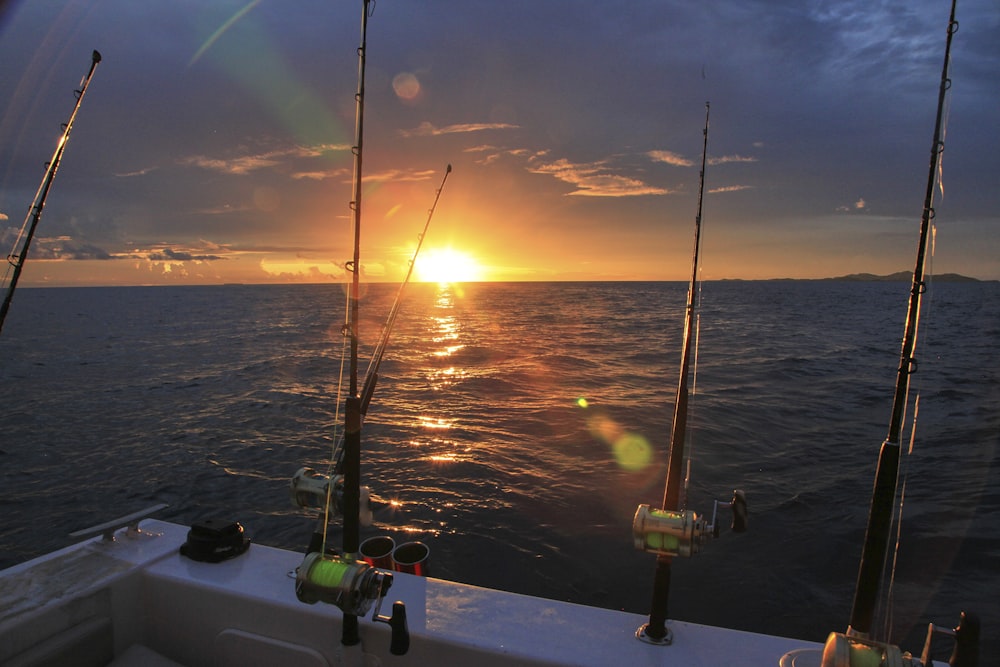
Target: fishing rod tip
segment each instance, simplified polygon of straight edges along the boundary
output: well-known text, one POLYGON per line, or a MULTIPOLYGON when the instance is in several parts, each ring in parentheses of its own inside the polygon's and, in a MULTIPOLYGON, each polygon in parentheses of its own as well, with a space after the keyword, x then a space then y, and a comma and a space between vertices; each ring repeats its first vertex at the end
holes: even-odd
POLYGON ((92 55, 92 59, 94 63, 98 63, 101 62, 102 57, 99 51, 95 50, 94 50, 92 55))
POLYGON ((452 170, 452 165, 449 163, 446 168, 446 173, 450 173, 452 170))

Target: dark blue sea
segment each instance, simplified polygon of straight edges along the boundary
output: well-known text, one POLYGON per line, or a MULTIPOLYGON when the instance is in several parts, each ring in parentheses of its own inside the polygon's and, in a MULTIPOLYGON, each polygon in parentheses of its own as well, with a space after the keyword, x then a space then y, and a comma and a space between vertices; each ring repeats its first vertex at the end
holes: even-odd
MULTIPOLYGON (((677 379, 686 285, 679 283, 520 283, 453 286, 411 285, 406 293, 363 433, 363 477, 381 507, 364 533, 429 543, 432 574, 442 579, 647 614, 655 558, 633 548, 630 522, 638 503, 660 504, 677 379)), ((343 286, 232 286, 20 289, 0 337, 0 568, 71 543, 67 533, 162 501, 170 505, 159 517, 187 524, 206 515, 238 519, 258 543, 303 550, 316 523, 313 515, 289 502, 288 479, 303 465, 324 469, 338 435, 337 412, 345 299, 343 286)), ((712 502, 744 488, 750 505, 749 533, 724 533, 695 557, 675 562, 670 611, 672 618, 815 640, 847 627, 878 449, 887 432, 909 288, 904 282, 728 281, 702 284, 697 372, 689 419, 691 462, 688 508, 710 513, 712 502)), ((918 654, 927 621, 953 626, 962 610, 976 610, 984 620, 984 665, 1000 651, 1000 283, 936 283, 925 298, 911 395, 920 405, 907 411, 906 442, 917 412, 913 454, 904 458, 905 492, 891 619, 892 639, 918 654)), ((398 288, 372 284, 361 299, 362 374, 398 288)))

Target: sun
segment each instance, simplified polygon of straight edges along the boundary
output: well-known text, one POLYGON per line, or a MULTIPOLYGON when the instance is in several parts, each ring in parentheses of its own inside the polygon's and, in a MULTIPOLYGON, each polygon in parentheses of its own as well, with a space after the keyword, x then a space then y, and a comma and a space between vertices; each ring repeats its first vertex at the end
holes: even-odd
POLYGON ((417 280, 423 282, 436 282, 440 284, 482 281, 483 269, 476 259, 467 253, 451 248, 436 248, 427 250, 416 259, 414 269, 417 280))

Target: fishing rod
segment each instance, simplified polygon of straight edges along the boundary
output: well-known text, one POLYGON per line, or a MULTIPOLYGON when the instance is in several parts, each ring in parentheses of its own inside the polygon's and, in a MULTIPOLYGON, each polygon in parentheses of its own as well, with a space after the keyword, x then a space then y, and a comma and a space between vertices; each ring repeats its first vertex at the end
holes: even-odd
MULTIPOLYGON (((344 488, 343 492, 344 514, 342 545, 344 555, 358 554, 360 545, 360 472, 361 426, 360 398, 358 394, 358 367, 360 280, 360 240, 362 215, 362 170, 367 26, 370 13, 370 0, 362 0, 361 42, 358 51, 358 86, 356 94, 356 120, 354 153, 353 199, 350 204, 353 214, 354 243, 352 260, 346 265, 352 273, 349 301, 348 334, 350 338, 349 391, 345 404, 344 443, 344 488)), ((357 615, 345 613, 343 621, 342 643, 348 646, 360 643, 357 615)))
MULTIPOLYGON (((670 645, 673 633, 666 627, 672 561, 675 556, 690 556, 698 551, 708 534, 718 535, 716 516, 720 503, 716 500, 711 523, 706 523, 703 517, 686 508, 685 455, 685 442, 689 396, 688 381, 696 315, 695 298, 697 288, 709 124, 710 104, 706 102, 706 109, 699 191, 692 262, 692 274, 688 290, 685 312, 680 369, 668 455, 668 464, 662 509, 654 510, 647 505, 639 505, 633 523, 633 535, 637 548, 657 555, 649 622, 637 630, 636 635, 640 640, 657 645, 670 645)), ((733 531, 742 532, 746 526, 746 502, 742 491, 736 491, 732 500, 727 504, 733 511, 733 531)))
MULTIPOLYGON (((292 491, 296 504, 305 507, 324 505, 339 514, 342 510, 344 463, 344 437, 338 440, 331 461, 329 475, 319 475, 310 468, 301 468, 293 479, 292 491)), ((360 410, 362 422, 367 413, 379 376, 379 371, 400 307, 404 290, 410 281, 415 264, 447 179, 453 168, 448 164, 421 233, 418 236, 418 243, 409 261, 408 270, 399 288, 373 353, 360 394, 360 410)), ((361 510, 362 514, 361 523, 367 526, 370 522, 370 511, 367 506, 367 487, 361 487, 361 510)))
POLYGON ((706 102, 705 126, 703 132, 703 148, 697 213, 695 223, 694 246, 692 260, 692 274, 688 289, 683 331, 680 371, 674 410, 668 458, 668 466, 662 508, 670 510, 681 510, 681 491, 685 452, 685 441, 689 396, 688 383, 691 352, 695 320, 695 297, 697 285, 705 176, 709 123, 710 104, 706 102))
MULTIPOLYGON (((410 646, 404 603, 393 602, 391 617, 380 614, 381 606, 393 581, 393 573, 375 567, 359 558, 361 510, 360 462, 362 414, 362 401, 358 389, 358 364, 360 281, 360 243, 362 200, 362 168, 367 26, 374 0, 362 0, 361 40, 358 49, 358 85, 356 95, 356 120, 354 154, 353 198, 350 203, 354 233, 353 258, 345 264, 352 277, 349 290, 348 317, 342 332, 350 339, 349 393, 345 400, 342 491, 343 517, 342 554, 328 552, 325 542, 325 529, 320 540, 312 539, 302 564, 297 568, 295 583, 296 596, 300 601, 311 604, 321 601, 339 607, 343 613, 341 643, 345 647, 360 646, 359 617, 366 616, 374 602, 372 620, 388 624, 391 629, 390 652, 395 655, 405 654, 410 646)), ((310 489, 319 491, 325 497, 323 522, 326 527, 333 491, 330 480, 300 479, 304 468, 292 480, 292 499, 301 506, 311 506, 300 501, 313 495, 307 488, 297 488, 298 482, 314 483, 310 489)))
POLYGON ((951 86, 949 75, 950 53, 953 36, 959 27, 955 18, 956 0, 952 0, 938 98, 936 119, 930 153, 930 161, 916 256, 889 426, 887 436, 880 449, 864 544, 847 636, 870 637, 873 616, 879 593, 888 551, 900 463, 901 434, 908 398, 910 376, 918 369, 913 350, 916 344, 922 296, 926 290, 924 268, 931 222, 935 215, 933 202, 939 164, 944 148, 942 137, 946 95, 951 86))
MULTIPOLYGON (((408 270, 404 279, 400 285, 386 321, 382 329, 380 336, 372 355, 362 388, 360 396, 360 412, 362 421, 367 413, 379 376, 379 371, 390 336, 401 305, 403 292, 410 281, 416 261, 446 182, 452 170, 452 165, 448 164, 443 178, 437 190, 422 231, 418 236, 418 243, 409 261, 408 270)), ((344 474, 344 449, 343 440, 337 446, 333 459, 334 463, 333 470, 334 476, 344 474)))
POLYGON ((407 273, 397 292, 396 296, 378 342, 372 356, 361 393, 361 416, 365 416, 378 380, 380 367, 400 306, 404 289, 410 281, 416 261, 446 182, 452 170, 452 165, 448 164, 440 185, 437 190, 422 231, 418 237, 418 242, 413 254, 410 259, 407 273))
MULTIPOLYGON (((926 188, 915 260, 888 432, 880 448, 866 529, 849 624, 845 633, 830 633, 822 652, 823 666, 838 667, 851 664, 904 665, 900 648, 889 643, 889 638, 874 638, 872 626, 887 564, 898 483, 901 453, 901 435, 909 398, 910 377, 917 371, 917 362, 914 356, 923 294, 926 290, 925 260, 930 240, 931 222, 935 216, 933 202, 944 145, 943 136, 946 95, 952 84, 949 74, 951 42, 959 27, 956 18, 956 0, 952 0, 941 76, 926 188)), ((954 667, 976 667, 979 663, 980 624, 977 615, 961 612, 959 626, 951 629, 929 624, 922 654, 917 664, 930 665, 933 639, 936 635, 948 635, 954 640, 954 648, 948 664, 954 667)))
POLYGON ((82 81, 80 89, 74 91, 76 102, 69 121, 62 126, 63 131, 52 158, 46 165, 46 170, 11 252, 8 256, 8 262, 13 268, 9 285, 3 302, 0 306, 0 331, 8 313, 15 289, 29 253, 29 249, 44 208, 46 199, 60 163, 78 112, 97 66, 101 61, 101 54, 94 49, 89 71, 82 81))

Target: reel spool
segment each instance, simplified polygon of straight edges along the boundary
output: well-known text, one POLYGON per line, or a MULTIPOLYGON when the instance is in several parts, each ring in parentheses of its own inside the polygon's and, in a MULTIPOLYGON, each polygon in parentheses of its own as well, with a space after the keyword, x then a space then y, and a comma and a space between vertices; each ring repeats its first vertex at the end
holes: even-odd
POLYGON ((363 561, 351 561, 337 555, 324 555, 318 552, 312 552, 306 555, 296 574, 296 597, 307 605, 322 602, 336 606, 346 613, 365 617, 373 602, 382 600, 392 583, 393 573, 377 569, 363 561))

